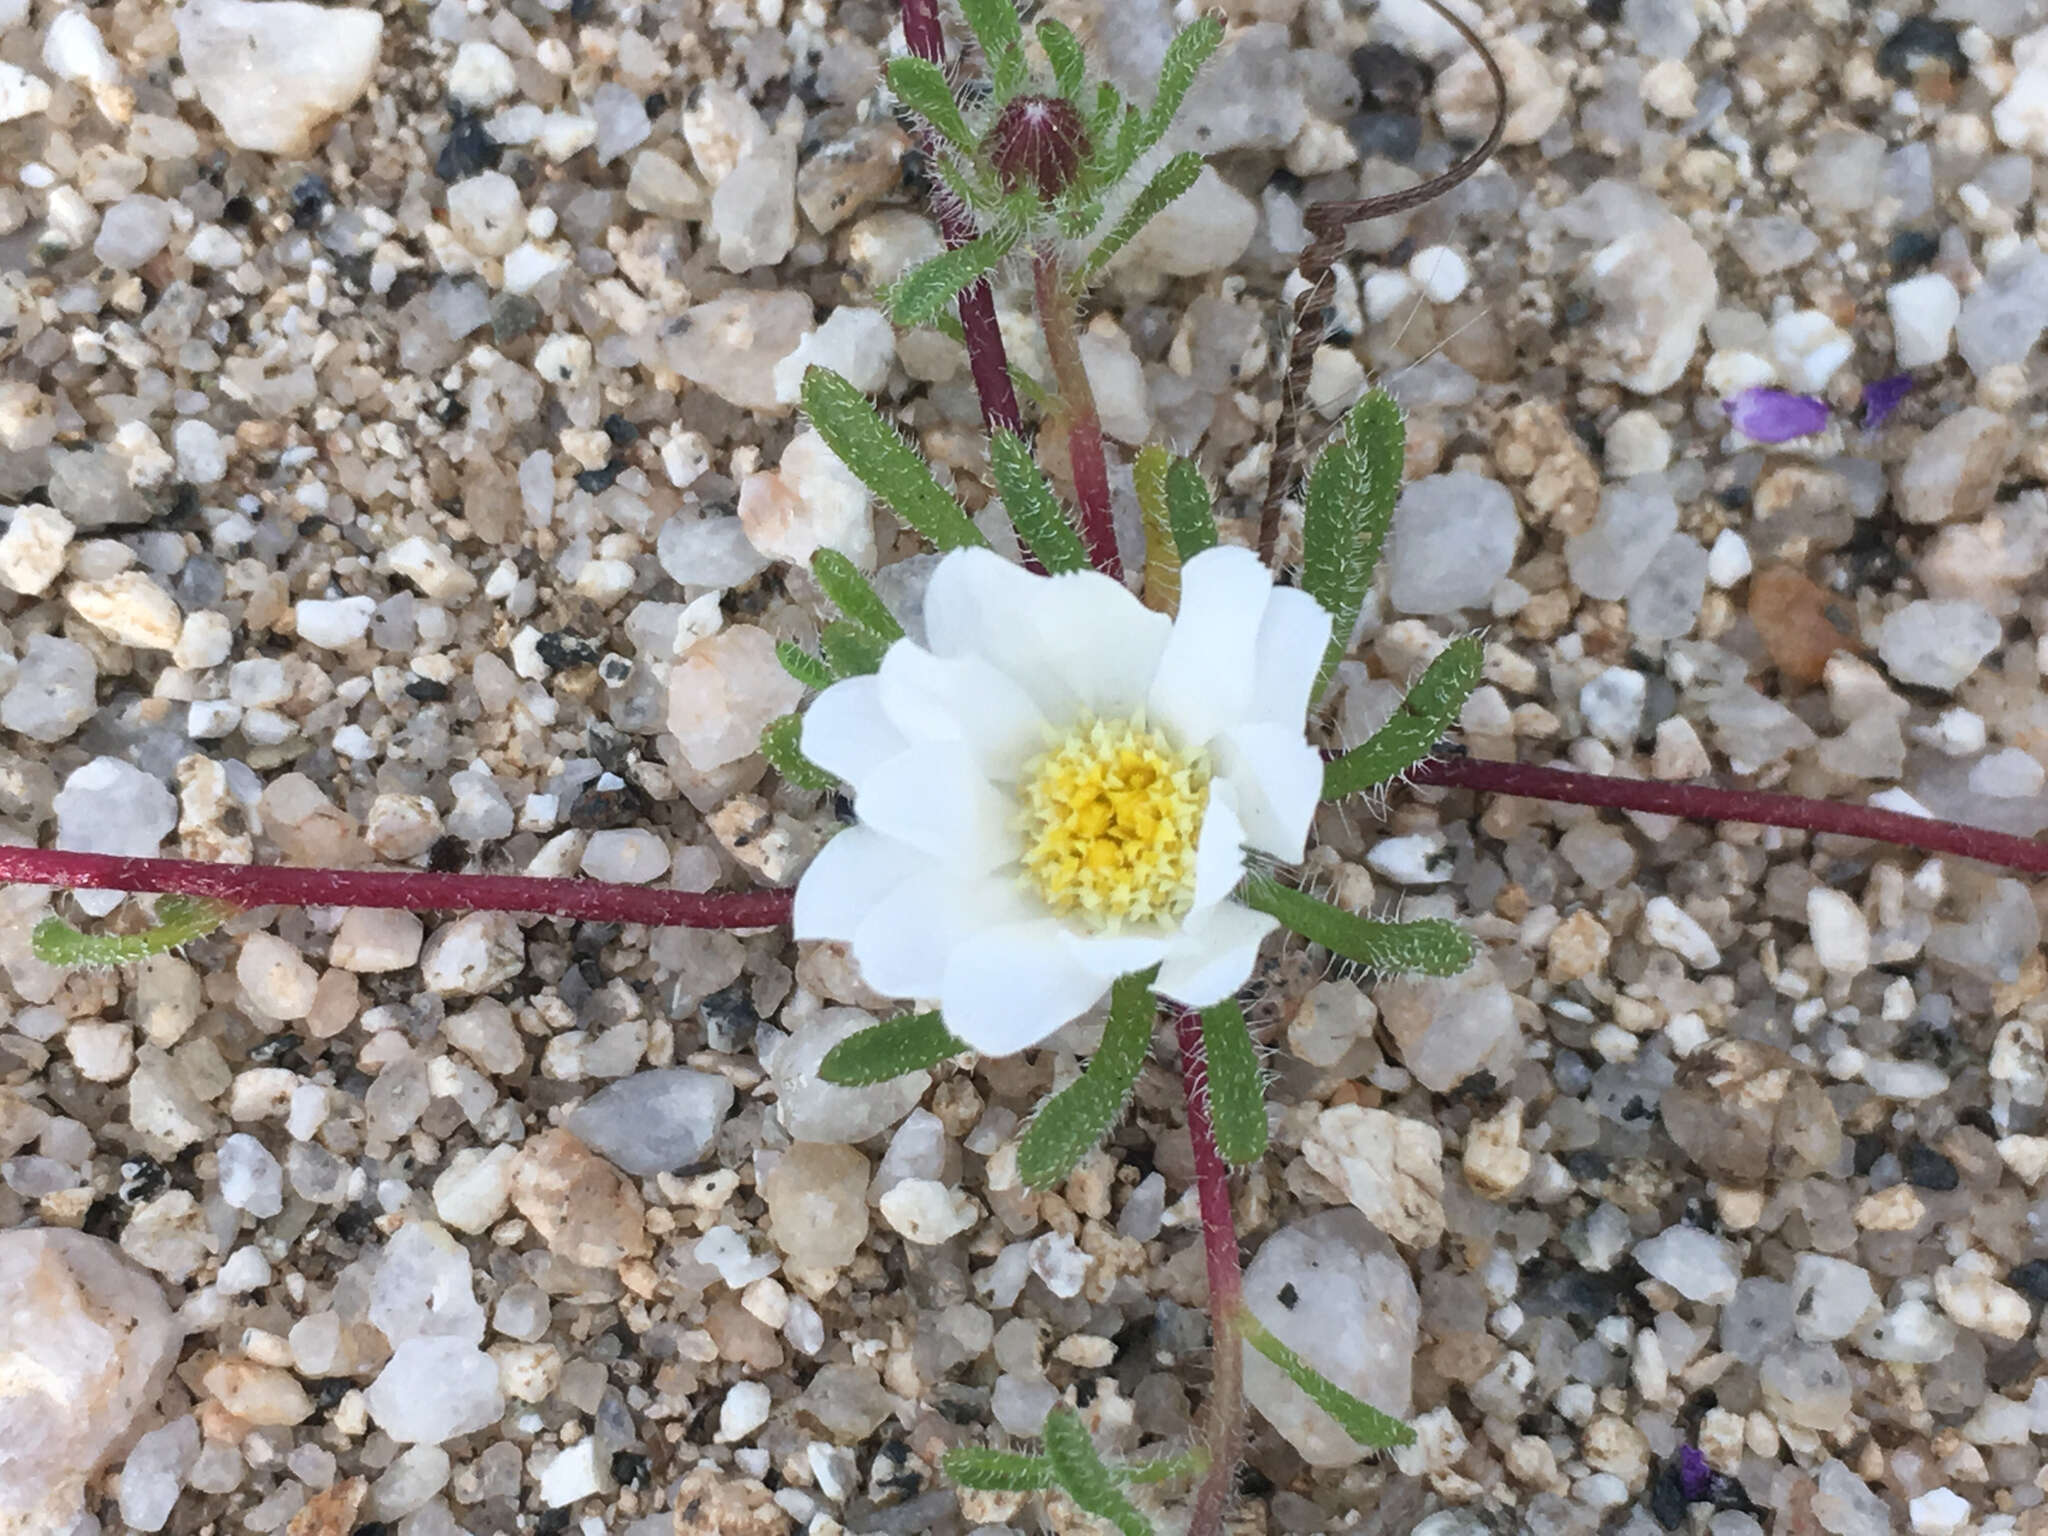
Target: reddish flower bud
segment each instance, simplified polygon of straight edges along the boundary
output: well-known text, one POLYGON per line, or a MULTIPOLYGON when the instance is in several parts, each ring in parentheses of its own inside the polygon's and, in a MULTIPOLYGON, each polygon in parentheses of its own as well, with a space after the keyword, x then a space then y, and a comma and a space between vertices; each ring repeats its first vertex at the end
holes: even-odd
POLYGON ((1070 102, 1058 97, 1029 95, 1016 98, 1003 107, 984 144, 1006 190, 1015 191, 1029 183, 1048 201, 1066 189, 1076 177, 1090 147, 1080 114, 1070 102))

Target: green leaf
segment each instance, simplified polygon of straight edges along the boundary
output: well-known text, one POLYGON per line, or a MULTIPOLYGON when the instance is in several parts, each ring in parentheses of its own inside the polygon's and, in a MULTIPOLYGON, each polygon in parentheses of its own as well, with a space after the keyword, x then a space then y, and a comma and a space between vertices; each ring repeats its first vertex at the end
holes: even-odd
POLYGON ((1169 159, 1142 188, 1110 231, 1091 251, 1077 274, 1077 282, 1085 283, 1101 271, 1150 220, 1193 186, 1201 173, 1203 163, 1200 156, 1192 152, 1184 152, 1169 159))
POLYGON ((835 549, 821 548, 813 555, 811 570, 821 589, 847 618, 890 644, 904 637, 903 628, 871 585, 848 557, 835 549))
POLYGON ((964 289, 999 265, 1018 238, 1014 227, 984 233, 964 245, 930 258, 907 273, 887 290, 886 298, 894 323, 906 327, 930 324, 964 289))
POLYGON ((1305 491, 1302 587, 1332 615, 1332 634, 1311 698, 1319 694, 1347 647, 1397 504, 1402 479, 1405 429, 1399 407, 1384 390, 1375 388, 1360 399, 1311 469, 1305 491))
POLYGON ((1051 1462, 1047 1457, 981 1447, 961 1447, 947 1451, 941 1464, 947 1477, 960 1486, 986 1491, 1029 1492, 1047 1490, 1056 1486, 1051 1462))
POLYGON ((1103 184, 1115 178, 1105 176, 1107 157, 1112 149, 1113 130, 1124 111, 1122 99, 1115 87, 1107 81, 1098 81, 1095 90, 1095 100, 1092 106, 1083 103, 1084 121, 1091 150, 1090 180, 1103 184))
POLYGON ((1020 40, 988 55, 992 104, 999 107, 1021 92, 1029 80, 1028 67, 1020 40))
POLYGON ((1218 542, 1209 490, 1196 465, 1190 460, 1177 458, 1167 467, 1166 494, 1170 527, 1183 563, 1218 542))
POLYGON ((1020 539, 1050 574, 1088 569, 1085 547, 1021 437, 1007 428, 998 428, 992 435, 989 444, 991 475, 1020 539))
POLYGON ((888 647, 886 642, 869 630, 848 620, 834 620, 823 626, 820 633, 820 646, 826 659, 841 677, 869 675, 878 671, 888 647))
POLYGON ((1280 1369, 1359 1444, 1376 1449, 1410 1445, 1416 1439, 1413 1430, 1399 1420, 1357 1399, 1311 1368, 1300 1356, 1278 1339, 1247 1309, 1239 1310, 1238 1321, 1246 1342, 1280 1369))
POLYGON ((826 1054, 817 1070, 824 1081, 841 1086, 868 1086, 937 1064, 971 1049, 947 1031, 937 1011, 899 1016, 859 1031, 838 1042, 826 1054))
POLYGON ((959 503, 939 485, 923 459, 848 380, 828 370, 814 366, 805 373, 801 401, 816 430, 853 473, 904 522, 942 551, 987 543, 959 503))
POLYGON ((1266 877, 1254 877, 1245 883, 1243 899, 1247 905, 1273 916, 1292 931, 1360 965, 1382 972, 1415 972, 1438 976, 1456 975, 1474 959, 1473 943, 1465 931, 1445 918, 1395 923, 1368 919, 1332 905, 1266 877))
POLYGON ((1145 547, 1142 600, 1156 611, 1173 615, 1179 608, 1182 559, 1171 529, 1166 486, 1172 457, 1164 447, 1153 443, 1141 449, 1133 462, 1134 490, 1139 507, 1145 547))
POLYGON ((1019 1144, 1017 1160, 1018 1175, 1032 1188, 1045 1189, 1064 1179, 1083 1155, 1100 1142, 1124 1112, 1149 1048, 1157 1009, 1149 987, 1157 968, 1121 977, 1112 988, 1110 1010, 1102 1041, 1081 1075, 1040 1108, 1019 1144))
POLYGON ((99 968, 137 962, 175 949, 214 930, 239 909, 211 898, 167 894, 156 899, 153 926, 131 935, 86 934, 62 918, 50 916, 37 923, 30 936, 32 953, 45 964, 67 968, 99 968))
POLYGON ((775 770, 788 782, 802 788, 822 791, 834 788, 839 782, 836 777, 807 758, 800 749, 802 718, 796 714, 787 714, 771 722, 762 732, 760 750, 775 770))
POLYGON ((1081 44, 1073 32, 1061 22, 1048 18, 1037 23, 1036 35, 1053 71, 1058 91, 1065 97, 1078 102, 1085 87, 1085 55, 1081 44))
POLYGON ((1364 743, 1325 765, 1323 797, 1330 800, 1392 781, 1427 756, 1457 721, 1483 670, 1483 650, 1476 636, 1468 635, 1455 638, 1431 661, 1391 718, 1364 743))
POLYGON ((1146 121, 1144 148, 1157 142, 1172 124, 1199 70, 1217 48, 1223 36, 1223 27, 1214 18, 1204 16, 1181 31, 1170 42, 1163 59, 1159 86, 1146 121))
POLYGON ((1229 1164, 1241 1167, 1257 1162, 1267 1150, 1268 1129, 1261 1078, 1255 1048, 1244 1015, 1235 1000, 1228 1000, 1202 1011, 1202 1031, 1208 1068, 1207 1077, 1211 1119, 1218 1149, 1229 1164))
POLYGON ((829 686, 835 679, 831 668, 819 658, 788 641, 778 641, 776 649, 778 659, 787 674, 808 688, 821 690, 829 686))
POLYGON ((992 61, 1006 48, 1021 47, 1022 39, 1021 24, 1013 0, 961 0, 961 12, 986 56, 992 61))
POLYGON ((1198 1447, 1184 1452, 1114 1469, 1115 1473, 1127 1484, 1149 1485, 1189 1476, 1198 1476, 1206 1471, 1210 1459, 1206 1451, 1198 1447))
POLYGON ((1104 205, 1099 198, 1072 193, 1064 196, 1056 210, 1056 217, 1062 237, 1074 240, 1082 239, 1099 224, 1104 212, 1104 205))
POLYGON ((1113 1525, 1124 1536, 1152 1536, 1152 1526, 1127 1499, 1117 1479, 1095 1450, 1079 1413, 1062 1403, 1048 1413, 1043 1433, 1053 1478, 1081 1510, 1113 1525))
POLYGON ((975 140, 954 98, 943 71, 935 64, 913 56, 900 56, 889 61, 886 76, 891 91, 929 124, 953 149, 962 154, 973 153, 975 140))

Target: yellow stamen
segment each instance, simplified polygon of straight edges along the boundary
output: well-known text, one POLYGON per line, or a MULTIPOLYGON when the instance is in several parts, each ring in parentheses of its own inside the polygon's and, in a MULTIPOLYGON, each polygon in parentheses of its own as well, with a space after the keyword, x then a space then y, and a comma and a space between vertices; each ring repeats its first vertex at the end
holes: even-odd
POLYGON ((1080 917, 1101 928, 1179 917, 1192 903, 1197 848, 1210 776, 1205 753, 1180 751, 1140 719, 1084 720, 1026 766, 1021 777, 1020 812, 1026 873, 1054 913, 1080 917))

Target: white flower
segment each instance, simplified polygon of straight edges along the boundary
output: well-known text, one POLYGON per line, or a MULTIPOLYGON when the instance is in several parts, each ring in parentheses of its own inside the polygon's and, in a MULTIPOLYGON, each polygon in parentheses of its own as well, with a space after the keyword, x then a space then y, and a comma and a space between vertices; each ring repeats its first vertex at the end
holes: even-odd
POLYGON ((957 550, 940 561, 925 598, 926 645, 896 641, 876 673, 829 686, 805 714, 801 751, 851 786, 859 824, 832 838, 801 879, 794 902, 794 936, 848 942, 867 984, 888 995, 937 1000, 948 1030, 981 1052, 1024 1050, 1101 1000, 1116 977, 1158 964, 1155 991, 1192 1007, 1216 1003, 1242 987, 1275 920, 1233 900, 1249 847, 1286 863, 1300 860, 1321 788, 1322 762, 1303 734, 1309 695, 1331 629, 1327 613, 1302 591, 1277 587, 1250 551, 1214 547, 1185 564, 1178 619, 1150 611, 1118 583, 1091 571, 1038 577, 984 549, 957 550))

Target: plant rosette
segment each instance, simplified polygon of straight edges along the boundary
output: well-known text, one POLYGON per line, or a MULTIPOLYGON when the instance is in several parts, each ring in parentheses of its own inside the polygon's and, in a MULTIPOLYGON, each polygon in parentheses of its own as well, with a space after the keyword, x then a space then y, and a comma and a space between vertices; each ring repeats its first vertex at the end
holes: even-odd
POLYGON ((851 787, 857 823, 831 839, 799 881, 793 913, 795 937, 847 943, 866 983, 883 994, 935 1000, 948 1032, 985 1054, 1023 1051, 1100 1002, 1119 977, 1157 967, 1151 989, 1190 1008, 1217 1005, 1244 985, 1276 918, 1236 899, 1251 857, 1298 863, 1323 789, 1324 764, 1304 733, 1310 695, 1330 637, 1331 618, 1308 593, 1279 586, 1252 552, 1216 546, 1185 563, 1177 617, 1150 610, 1121 584, 1091 570, 1037 576, 980 547, 952 551, 935 570, 924 600, 925 642, 895 639, 875 672, 832 683, 802 717, 802 755, 851 787))

